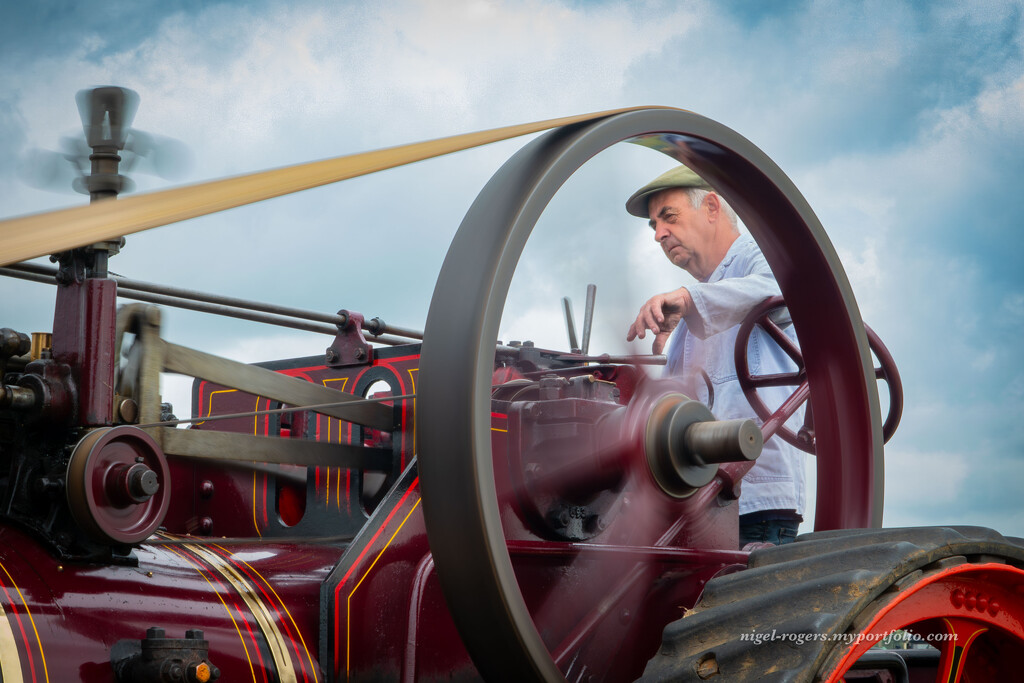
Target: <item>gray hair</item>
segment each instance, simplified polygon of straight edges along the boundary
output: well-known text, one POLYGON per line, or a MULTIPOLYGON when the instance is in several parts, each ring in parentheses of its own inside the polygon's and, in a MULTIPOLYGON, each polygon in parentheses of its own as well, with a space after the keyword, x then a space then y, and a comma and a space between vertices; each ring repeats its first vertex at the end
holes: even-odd
MULTIPOLYGON (((697 188, 685 188, 684 191, 690 200, 691 206, 695 209, 700 209, 705 198, 712 193, 711 191, 697 188)), ((724 198, 715 193, 718 197, 725 216, 730 224, 734 228, 738 229, 738 221, 736 213, 724 198)))

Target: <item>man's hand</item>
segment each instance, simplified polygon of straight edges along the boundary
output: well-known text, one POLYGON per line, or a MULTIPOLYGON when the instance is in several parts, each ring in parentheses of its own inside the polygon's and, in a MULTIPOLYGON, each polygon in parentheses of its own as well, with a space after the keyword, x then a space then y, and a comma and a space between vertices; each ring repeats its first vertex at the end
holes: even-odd
POLYGON ((689 313, 693 307, 693 300, 685 286, 670 292, 655 295, 642 306, 636 320, 630 327, 627 334, 627 341, 631 341, 637 338, 644 339, 647 329, 654 333, 653 354, 660 354, 664 348, 671 333, 678 324, 681 318, 689 313))

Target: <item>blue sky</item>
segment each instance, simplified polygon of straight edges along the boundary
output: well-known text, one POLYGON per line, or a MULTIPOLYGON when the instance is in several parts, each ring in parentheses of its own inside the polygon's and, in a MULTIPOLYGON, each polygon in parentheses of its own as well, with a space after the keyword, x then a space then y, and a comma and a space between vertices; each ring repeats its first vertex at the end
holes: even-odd
MULTIPOLYGON (((347 2, 7 2, 0 10, 0 207, 5 217, 75 204, 81 197, 37 191, 17 182, 17 158, 33 147, 52 148, 78 125, 73 93, 87 86, 118 83, 140 92, 138 128, 183 140, 195 156, 188 182, 485 128, 619 106, 659 104, 689 109, 729 125, 766 151, 801 188, 837 246, 865 318, 887 341, 903 373, 908 401, 903 426, 887 449, 886 525, 970 523, 1024 536, 1024 368, 1019 349, 1024 327, 1024 240, 1020 235, 1024 208, 1024 69, 1021 2, 533 2, 399 0, 381 7, 347 2)), ((132 277, 330 311, 345 307, 420 327, 447 243, 477 191, 523 141, 513 141, 129 238, 111 268, 132 277)), ((524 285, 513 294, 517 312, 507 312, 502 334, 562 340, 558 298, 568 293, 581 301, 589 267, 627 277, 627 286, 601 285, 594 342, 617 347, 629 316, 648 294, 684 282, 621 205, 632 190, 671 164, 642 150, 618 150, 577 174, 552 207, 549 232, 523 260, 524 285)), ((250 361, 322 351, 323 341, 169 311, 166 335, 177 341, 250 361)), ((0 281, 5 326, 28 331, 50 328, 51 291, 39 285, 0 281)), ((139 175, 140 190, 162 188, 168 181, 139 175)))

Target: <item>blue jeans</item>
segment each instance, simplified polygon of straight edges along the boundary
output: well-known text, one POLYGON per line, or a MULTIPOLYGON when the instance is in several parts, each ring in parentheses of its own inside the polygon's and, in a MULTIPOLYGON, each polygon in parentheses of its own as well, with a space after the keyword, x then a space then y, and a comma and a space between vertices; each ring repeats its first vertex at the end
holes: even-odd
POLYGON ((798 528, 800 523, 796 520, 764 520, 756 522, 740 524, 739 533, 739 542, 740 548, 751 542, 765 542, 779 545, 793 542, 796 537, 798 528))

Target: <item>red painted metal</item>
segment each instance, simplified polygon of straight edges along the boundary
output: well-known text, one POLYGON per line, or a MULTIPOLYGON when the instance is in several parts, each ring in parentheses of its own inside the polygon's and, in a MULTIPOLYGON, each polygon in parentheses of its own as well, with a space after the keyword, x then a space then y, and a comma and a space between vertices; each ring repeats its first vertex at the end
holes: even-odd
MULTIPOLYGON (((334 467, 284 467, 277 473, 225 468, 219 463, 172 459, 171 466, 175 482, 181 480, 188 495, 174 498, 167 516, 167 527, 178 532, 223 536, 354 536, 366 522, 371 512, 363 495, 364 474, 334 467)), ((330 368, 321 356, 261 364, 282 373, 362 397, 377 382, 387 382, 393 395, 415 394, 418 371, 418 345, 375 350, 372 362, 330 368)), ((192 428, 315 440, 336 443, 358 443, 386 438, 380 432, 310 411, 202 422, 192 428)), ((192 412, 197 417, 248 412, 281 407, 273 401, 199 379, 194 385, 192 412)), ((386 488, 411 461, 414 451, 414 429, 408 428, 386 435, 394 454, 392 473, 385 479, 386 488)), ((414 425, 413 400, 397 401, 400 424, 414 425)))
POLYGON ((91 278, 59 286, 55 306, 52 353, 54 362, 70 366, 78 394, 78 424, 85 426, 110 425, 113 419, 114 368, 117 361, 113 357, 116 316, 116 285, 112 280, 91 278))
POLYGON ((164 627, 170 637, 181 638, 187 629, 201 629, 210 642, 210 661, 222 671, 221 680, 264 682, 272 680, 288 667, 295 673, 294 681, 323 681, 318 656, 319 609, 316 599, 320 584, 341 553, 340 547, 287 544, 204 544, 169 536, 136 548, 137 566, 63 564, 29 537, 10 527, 0 527, 0 599, 9 629, 0 628, 0 646, 8 643, 16 649, 18 660, 2 660, 4 679, 19 669, 25 681, 78 681, 96 683, 113 681, 109 651, 119 640, 141 640, 150 626, 164 627))
POLYGON ((831 683, 840 681, 853 663, 885 637, 901 629, 919 636, 929 645, 942 651, 936 680, 942 683, 1006 680, 1007 672, 1017 671, 1024 648, 1024 569, 1001 563, 979 563, 975 564, 956 564, 925 572, 920 578, 908 577, 898 590, 879 601, 873 614, 857 618, 863 624, 850 633, 842 657, 821 675, 831 683))
POLYGON ((92 430, 77 446, 69 462, 66 486, 69 505, 77 520, 93 537, 101 542, 130 545, 144 541, 155 532, 165 516, 171 494, 168 466, 163 454, 153 439, 139 428, 122 426, 92 430), (144 475, 151 478, 149 488, 154 489, 147 496, 139 482, 144 475))

